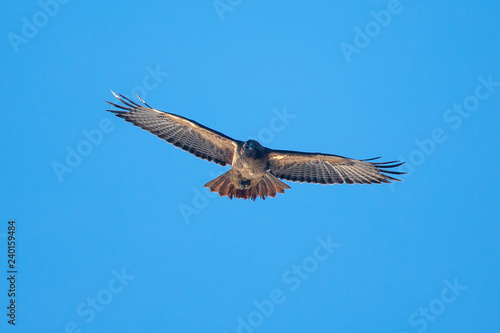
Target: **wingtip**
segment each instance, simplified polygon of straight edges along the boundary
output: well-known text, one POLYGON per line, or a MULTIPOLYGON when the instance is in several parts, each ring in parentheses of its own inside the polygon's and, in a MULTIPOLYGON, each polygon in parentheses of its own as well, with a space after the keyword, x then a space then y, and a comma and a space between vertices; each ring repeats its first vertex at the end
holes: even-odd
POLYGON ((110 90, 114 97, 118 99, 120 99, 118 95, 112 90, 110 90))
POLYGON ((407 173, 405 172, 389 170, 387 169, 391 169, 396 168, 406 163, 406 161, 402 161, 402 162, 395 160, 397 161, 379 162, 369 162, 371 163, 377 168, 379 172, 385 176, 386 178, 385 180, 390 183, 391 181, 395 181, 402 182, 403 180, 390 176, 391 175, 403 175, 407 173))
POLYGON ((145 104, 146 104, 139 94, 138 93, 137 91, 136 94, 136 95, 141 102, 145 104))
POLYGON ((364 161, 364 162, 376 160, 381 158, 381 156, 377 156, 379 157, 368 158, 370 159, 364 159, 360 161, 364 161))
POLYGON ((145 105, 151 109, 153 108, 143 100, 138 93, 138 91, 136 94, 139 100, 145 105))
MULTIPOLYGON (((120 100, 120 99, 116 93, 112 90, 110 88, 110 92, 114 95, 113 96, 116 98, 120 100)), ((113 106, 115 106, 117 105, 109 101, 104 101, 107 103, 113 106)), ((114 112, 111 110, 107 110, 105 111, 114 112)))

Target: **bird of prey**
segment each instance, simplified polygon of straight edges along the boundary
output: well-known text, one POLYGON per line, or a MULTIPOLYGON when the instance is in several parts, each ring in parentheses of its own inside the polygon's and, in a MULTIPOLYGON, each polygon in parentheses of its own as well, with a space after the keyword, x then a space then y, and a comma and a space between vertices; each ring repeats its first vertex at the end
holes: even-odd
POLYGON ((312 153, 271 149, 263 146, 254 140, 242 141, 234 139, 220 132, 211 129, 197 122, 178 115, 157 110, 151 107, 138 96, 143 105, 137 103, 120 94, 112 93, 122 104, 106 102, 120 110, 107 110, 119 117, 198 157, 224 166, 228 164, 232 166, 230 170, 204 185, 212 191, 231 198, 251 199, 273 197, 278 193, 283 193, 291 187, 277 178, 292 181, 323 184, 354 184, 390 183, 392 181, 401 181, 391 176, 405 173, 389 170, 405 163, 397 161, 385 162, 373 162, 378 158, 358 160, 330 154, 312 153))

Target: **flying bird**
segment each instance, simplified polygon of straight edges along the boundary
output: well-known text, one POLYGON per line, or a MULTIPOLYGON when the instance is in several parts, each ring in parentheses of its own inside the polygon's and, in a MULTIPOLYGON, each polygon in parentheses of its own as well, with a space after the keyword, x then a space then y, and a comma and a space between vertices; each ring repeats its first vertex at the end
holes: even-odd
POLYGON ((278 193, 283 193, 291 187, 277 178, 290 181, 323 184, 354 184, 388 183, 400 180, 390 175, 399 175, 405 173, 389 170, 405 163, 397 161, 385 162, 374 162, 377 158, 358 160, 336 155, 271 149, 263 146, 255 140, 241 141, 209 128, 197 122, 178 115, 157 110, 151 107, 138 96, 143 106, 122 95, 112 93, 122 104, 106 102, 120 110, 107 110, 119 117, 198 157, 224 166, 228 164, 232 166, 230 170, 204 185, 212 191, 231 198, 251 199, 273 197, 278 193))

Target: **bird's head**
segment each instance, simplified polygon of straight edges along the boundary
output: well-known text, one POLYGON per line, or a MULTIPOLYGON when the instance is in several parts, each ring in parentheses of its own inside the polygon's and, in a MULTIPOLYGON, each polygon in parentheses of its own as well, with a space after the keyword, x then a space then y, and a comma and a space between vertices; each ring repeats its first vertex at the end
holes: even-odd
POLYGON ((263 149, 263 147, 260 143, 255 140, 248 140, 243 144, 241 153, 246 156, 249 157, 254 158, 258 158, 262 155, 263 149))

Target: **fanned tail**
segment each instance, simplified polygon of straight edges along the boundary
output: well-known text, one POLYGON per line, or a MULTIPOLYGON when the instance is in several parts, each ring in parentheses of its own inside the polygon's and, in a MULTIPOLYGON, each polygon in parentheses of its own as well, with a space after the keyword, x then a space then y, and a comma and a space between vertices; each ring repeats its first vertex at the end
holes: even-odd
POLYGON ((227 196, 231 199, 234 197, 240 199, 250 199, 255 201, 258 196, 264 199, 268 196, 271 197, 275 197, 277 193, 284 193, 286 189, 290 189, 290 186, 284 183, 271 174, 267 172, 259 183, 252 187, 244 190, 238 188, 231 182, 231 178, 230 176, 231 170, 227 171, 227 172, 204 185, 205 187, 209 188, 211 192, 218 192, 220 196, 227 196))

